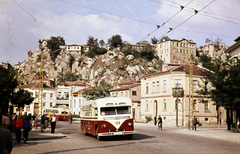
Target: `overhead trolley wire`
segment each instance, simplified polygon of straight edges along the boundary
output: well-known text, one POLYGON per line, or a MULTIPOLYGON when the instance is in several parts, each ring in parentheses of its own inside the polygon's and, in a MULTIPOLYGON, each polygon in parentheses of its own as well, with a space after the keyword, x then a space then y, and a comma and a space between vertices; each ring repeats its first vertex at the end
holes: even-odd
POLYGON ((13 2, 23 10, 36 21, 40 24, 46 29, 54 35, 55 35, 53 32, 42 23, 38 20, 31 14, 27 11, 20 5, 15 1, 13 0, 13 2))
MULTIPOLYGON (((240 19, 229 17, 223 15, 219 15, 211 13, 205 11, 205 12, 198 13, 198 14, 212 18, 219 20, 225 21, 231 23, 235 24, 240 25, 240 23, 238 23, 233 21, 227 20, 219 17, 215 17, 217 16, 226 17, 224 18, 229 18, 233 19, 240 20, 240 19), (213 15, 208 15, 208 14, 212 14, 213 15)), ((176 8, 178 8, 180 7, 169 4, 154 0, 149 0, 151 1, 165 5, 176 8)), ((193 12, 191 11, 196 9, 192 8, 186 7, 184 10, 186 11, 193 12)), ((177 3, 175 3, 178 5, 181 5, 177 3)), ((171 2, 173 1, 168 1, 171 2)))
POLYGON ((198 14, 198 12, 202 11, 204 9, 214 2, 216 0, 214 0, 208 4, 200 10, 198 11, 199 10, 194 10, 194 14, 179 24, 175 27, 173 28, 169 27, 169 31, 160 37, 159 36, 159 40, 161 38, 175 29, 180 26, 187 21, 197 14, 198 14))
POLYGON ((157 29, 156 29, 150 33, 145 37, 141 40, 140 41, 140 42, 147 38, 149 36, 156 31, 161 27, 171 20, 171 19, 181 12, 184 8, 190 4, 193 0, 191 0, 188 4, 184 6, 180 5, 180 7, 181 9, 170 18, 165 22, 161 24, 163 25, 159 26, 161 25, 157 25, 157 29))

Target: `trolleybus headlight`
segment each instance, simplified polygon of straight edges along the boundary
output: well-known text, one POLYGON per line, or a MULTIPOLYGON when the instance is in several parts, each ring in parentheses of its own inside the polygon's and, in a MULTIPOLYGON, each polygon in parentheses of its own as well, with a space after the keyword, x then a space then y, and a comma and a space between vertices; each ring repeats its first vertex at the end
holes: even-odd
POLYGON ((105 129, 107 127, 104 123, 103 126, 105 129))
POLYGON ((128 123, 129 127, 133 126, 132 125, 132 123, 128 123))

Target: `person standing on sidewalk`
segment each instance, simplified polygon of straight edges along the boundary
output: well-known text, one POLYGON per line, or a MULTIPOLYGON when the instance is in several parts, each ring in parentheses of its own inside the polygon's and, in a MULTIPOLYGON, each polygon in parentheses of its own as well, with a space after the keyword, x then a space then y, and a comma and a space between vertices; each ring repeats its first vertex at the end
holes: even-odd
POLYGON ((16 139, 18 143, 20 142, 21 138, 21 132, 23 129, 23 124, 22 115, 20 115, 18 119, 14 122, 15 130, 16 139))
POLYGON ((162 131, 162 118, 159 114, 158 121, 158 130, 159 128, 160 126, 162 131))
POLYGON ((157 114, 154 118, 154 125, 158 124, 157 123, 157 114))
POLYGON ((41 120, 41 132, 45 132, 42 130, 44 129, 45 121, 45 115, 42 115, 41 120))
POLYGON ((55 115, 54 113, 53 116, 52 116, 50 121, 51 125, 51 133, 54 133, 56 126, 57 123, 58 125, 58 120, 55 115))
POLYGON ((23 135, 24 142, 25 144, 28 139, 28 136, 29 132, 32 128, 32 126, 30 122, 31 117, 29 116, 27 117, 26 117, 23 123, 23 130, 24 128, 23 135))
POLYGON ((11 132, 10 128, 11 124, 12 124, 10 119, 7 115, 7 114, 3 115, 2 116, 2 128, 5 128, 10 130, 11 132))
POLYGON ((195 115, 194 117, 194 128, 196 132, 197 119, 195 115))
POLYGON ((13 146, 12 135, 10 131, 6 129, 4 129, 0 127, 0 154, 10 154, 12 150, 13 146))

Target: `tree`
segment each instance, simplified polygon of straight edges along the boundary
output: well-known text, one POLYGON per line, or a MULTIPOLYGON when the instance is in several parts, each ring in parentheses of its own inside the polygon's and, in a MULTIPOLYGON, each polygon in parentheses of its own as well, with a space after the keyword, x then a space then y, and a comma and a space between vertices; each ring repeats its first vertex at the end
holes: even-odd
POLYGON ((13 97, 11 101, 11 103, 17 105, 18 107, 22 107, 22 109, 25 105, 29 105, 33 102, 34 98, 33 96, 32 98, 32 93, 28 91, 23 89, 19 89, 18 91, 13 93, 13 97))
POLYGON ((103 39, 99 41, 100 46, 103 48, 105 45, 105 43, 103 39))
POLYGON ((49 48, 50 50, 50 55, 52 60, 55 61, 55 59, 60 52, 60 46, 65 46, 66 44, 64 39, 62 38, 64 37, 58 36, 57 37, 51 36, 47 43, 48 50, 49 48))
POLYGON ((98 47, 99 46, 98 41, 98 39, 94 39, 94 37, 93 36, 89 36, 87 41, 87 45, 91 47, 90 48, 94 47, 98 47))
POLYGON ((163 36, 159 41, 160 43, 171 40, 168 36, 163 36))
POLYGON ((111 47, 115 48, 120 47, 122 47, 123 43, 122 39, 120 35, 116 35, 112 36, 112 37, 108 39, 108 43, 111 47))
POLYGON ((139 56, 148 61, 151 61, 154 57, 154 50, 152 46, 150 45, 148 45, 143 48, 141 50, 139 54, 139 56))
POLYGON ((202 62, 203 66, 204 67, 212 71, 215 71, 216 67, 212 62, 212 58, 209 56, 205 54, 202 54, 200 57, 200 62, 202 62))
POLYGON ((0 66, 0 111, 2 114, 6 114, 8 110, 10 98, 11 99, 13 96, 14 89, 18 86, 17 76, 17 73, 11 65, 9 65, 8 69, 5 68, 0 66))
MULTIPOLYGON (((224 107, 227 111, 228 112, 229 110, 233 111, 233 110, 237 111, 237 117, 240 117, 240 97, 239 93, 240 89, 240 60, 238 59, 230 59, 228 58, 225 62, 220 59, 216 59, 213 61, 214 67, 215 65, 214 71, 206 71, 202 72, 203 78, 203 80, 205 84, 201 86, 201 90, 197 92, 202 95, 208 96, 210 97, 212 101, 214 101, 217 107, 220 106, 224 107), (208 88, 209 85, 211 85, 211 88, 208 88)), ((228 117, 227 115, 228 130, 229 130, 232 123, 232 118, 228 117)), ((207 100, 201 100, 204 104, 207 100)))
POLYGON ((83 97, 88 99, 89 100, 96 98, 103 97, 110 95, 109 89, 113 87, 109 84, 104 84, 106 85, 103 85, 101 89, 101 86, 97 86, 89 90, 90 89, 85 89, 83 92, 83 97), (103 88, 105 92, 105 94, 102 89, 103 88))
POLYGON ((155 37, 151 38, 151 43, 153 44, 157 44, 159 40, 154 36, 155 37))
POLYGON ((77 81, 78 80, 80 76, 76 74, 69 72, 64 73, 66 74, 62 73, 59 73, 57 77, 58 82, 61 83, 59 82, 72 81, 77 81))

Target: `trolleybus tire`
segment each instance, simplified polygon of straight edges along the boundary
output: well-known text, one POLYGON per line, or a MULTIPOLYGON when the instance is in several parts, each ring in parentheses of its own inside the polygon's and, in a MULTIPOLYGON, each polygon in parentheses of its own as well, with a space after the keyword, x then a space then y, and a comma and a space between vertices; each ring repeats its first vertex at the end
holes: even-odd
POLYGON ((86 130, 85 124, 84 126, 84 135, 86 136, 87 135, 86 130))
POLYGON ((97 126, 95 133, 96 131, 95 135, 96 134, 97 141, 98 139, 100 142, 101 138, 98 134, 98 127, 97 126))

